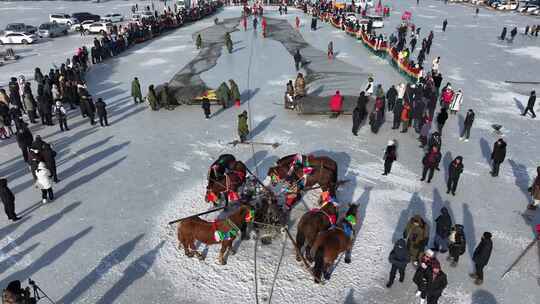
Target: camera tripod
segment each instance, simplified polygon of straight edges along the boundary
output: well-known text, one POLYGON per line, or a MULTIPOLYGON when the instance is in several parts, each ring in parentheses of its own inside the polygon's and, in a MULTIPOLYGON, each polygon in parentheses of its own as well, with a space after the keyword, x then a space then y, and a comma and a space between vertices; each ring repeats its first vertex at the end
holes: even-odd
POLYGON ((29 285, 32 287, 33 291, 33 295, 36 301, 37 302, 38 302, 42 299, 47 299, 50 303, 55 304, 56 304, 34 281, 29 278, 28 281, 29 285))

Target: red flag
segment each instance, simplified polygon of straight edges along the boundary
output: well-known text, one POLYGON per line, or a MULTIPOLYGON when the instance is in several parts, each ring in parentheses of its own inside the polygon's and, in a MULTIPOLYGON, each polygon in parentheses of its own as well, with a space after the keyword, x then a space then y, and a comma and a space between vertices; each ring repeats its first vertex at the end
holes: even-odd
POLYGON ((378 14, 382 14, 383 9, 382 0, 379 0, 379 1, 376 8, 376 13, 378 14))

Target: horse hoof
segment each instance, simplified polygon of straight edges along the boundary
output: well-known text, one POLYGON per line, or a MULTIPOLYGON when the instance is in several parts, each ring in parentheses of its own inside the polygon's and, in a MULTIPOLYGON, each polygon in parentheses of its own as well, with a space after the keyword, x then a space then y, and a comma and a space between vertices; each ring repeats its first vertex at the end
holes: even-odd
POLYGON ((351 262, 351 258, 345 258, 344 262, 348 264, 352 263, 351 262))
POLYGON ((296 261, 300 262, 301 261, 301 257, 297 255, 296 257, 296 261))
POLYGON ((186 254, 187 257, 192 258, 194 257, 194 254, 192 253, 188 254, 186 254))
POLYGON ((204 261, 205 259, 206 258, 202 255, 200 255, 196 257, 201 261, 204 261))

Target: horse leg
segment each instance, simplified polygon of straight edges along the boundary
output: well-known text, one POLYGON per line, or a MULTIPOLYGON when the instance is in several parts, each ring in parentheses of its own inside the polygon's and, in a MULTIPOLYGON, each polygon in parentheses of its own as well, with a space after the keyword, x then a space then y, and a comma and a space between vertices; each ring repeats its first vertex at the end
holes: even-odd
POLYGON ((300 230, 302 229, 299 229, 296 236, 296 246, 297 244, 296 259, 297 261, 301 261, 302 249, 304 247, 305 237, 303 231, 300 230))
POLYGON ((241 240, 249 240, 250 238, 247 232, 247 223, 244 222, 240 227, 241 236, 241 240))
POLYGON ((344 262, 348 264, 352 263, 351 262, 351 249, 347 249, 345 253, 345 257, 344 262))
POLYGON ((224 241, 221 243, 221 247, 219 255, 219 263, 222 265, 226 265, 226 262, 224 258, 225 253, 227 249, 226 242, 228 241, 224 241))
POLYGON ((184 240, 183 242, 184 252, 185 250, 185 255, 191 258, 194 256, 194 253, 192 249, 194 246, 193 240, 184 240))
POLYGON ((305 249, 305 256, 306 258, 309 262, 313 262, 313 258, 311 254, 311 246, 308 244, 306 244, 305 249))
POLYGON ((330 269, 332 265, 327 263, 325 263, 324 266, 323 275, 325 280, 330 280, 331 275, 330 270, 330 269))

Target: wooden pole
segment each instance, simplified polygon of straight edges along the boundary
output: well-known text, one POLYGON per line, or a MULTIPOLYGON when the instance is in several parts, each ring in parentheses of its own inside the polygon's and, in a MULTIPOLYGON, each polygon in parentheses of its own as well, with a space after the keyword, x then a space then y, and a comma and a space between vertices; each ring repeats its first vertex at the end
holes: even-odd
POLYGON ((211 213, 222 210, 226 208, 226 206, 222 207, 221 207, 213 209, 200 213, 189 216, 175 220, 168 222, 168 225, 170 225, 181 221, 186 219, 203 215, 211 213))

